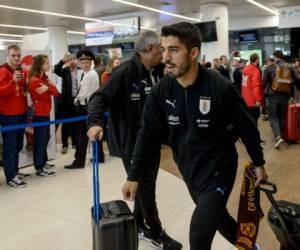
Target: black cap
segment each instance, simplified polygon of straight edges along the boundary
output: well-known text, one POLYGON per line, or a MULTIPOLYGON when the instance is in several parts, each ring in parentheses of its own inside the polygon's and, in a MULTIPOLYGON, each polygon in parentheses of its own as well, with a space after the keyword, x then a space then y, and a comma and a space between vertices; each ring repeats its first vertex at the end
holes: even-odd
POLYGON ((91 51, 87 50, 80 50, 77 54, 76 56, 78 60, 95 60, 95 56, 94 55, 91 51))
POLYGON ((247 63, 249 60, 242 58, 240 58, 239 62, 242 63, 247 63))

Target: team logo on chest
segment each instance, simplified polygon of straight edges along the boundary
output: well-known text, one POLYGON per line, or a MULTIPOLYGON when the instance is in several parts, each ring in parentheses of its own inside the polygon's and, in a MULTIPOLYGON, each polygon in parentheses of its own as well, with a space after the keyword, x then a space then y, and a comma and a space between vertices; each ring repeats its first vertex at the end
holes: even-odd
POLYGON ((200 97, 199 104, 199 111, 204 115, 209 113, 211 108, 211 101, 210 97, 200 97))

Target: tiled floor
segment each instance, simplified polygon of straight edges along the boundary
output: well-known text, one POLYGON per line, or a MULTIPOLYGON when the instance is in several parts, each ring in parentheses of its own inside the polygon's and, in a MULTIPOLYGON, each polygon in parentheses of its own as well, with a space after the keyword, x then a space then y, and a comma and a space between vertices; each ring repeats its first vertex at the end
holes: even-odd
MULTIPOLYGON (((71 163, 73 151, 66 155, 57 154, 58 158, 53 161, 56 165, 56 177, 41 177, 33 176, 27 179, 28 187, 23 189, 10 188, 3 183, 0 187, 0 250, 7 250, 92 250, 90 209, 92 196, 91 191, 92 170, 89 165, 85 169, 71 170, 64 170, 63 165, 71 163)), ((157 188, 157 200, 162 222, 168 233, 183 243, 185 250, 189 250, 188 237, 188 230, 190 218, 194 207, 184 184, 181 180, 162 170, 159 174, 157 188)), ((125 178, 121 162, 118 158, 107 157, 107 162, 101 166, 101 200, 105 201, 122 198, 120 190, 125 178)), ((214 241, 214 250, 225 250, 234 249, 221 236, 217 235, 214 241)), ((144 250, 154 249, 147 243, 141 242, 139 249, 144 250)), ((23 170, 23 172, 34 174, 34 169, 30 167, 23 170)), ((0 180, 4 180, 3 172, 1 168, 0 173, 0 180)))

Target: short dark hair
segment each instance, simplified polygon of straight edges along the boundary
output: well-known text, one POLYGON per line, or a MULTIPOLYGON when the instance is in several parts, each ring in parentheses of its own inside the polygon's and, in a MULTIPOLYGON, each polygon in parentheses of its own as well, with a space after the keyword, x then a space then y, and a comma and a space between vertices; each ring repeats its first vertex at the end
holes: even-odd
POLYGON ((284 59, 284 55, 282 51, 280 50, 276 50, 275 52, 274 50, 273 56, 279 59, 283 60, 284 59))
POLYGON ((250 55, 250 63, 255 63, 258 58, 259 60, 259 55, 256 53, 254 53, 250 55))
POLYGON ((181 22, 170 25, 162 27, 161 34, 162 37, 172 36, 176 37, 186 46, 188 50, 190 50, 195 47, 197 47, 200 51, 201 45, 201 36, 198 28, 194 25, 190 23, 186 22, 181 22))
POLYGON ((212 66, 211 62, 206 62, 204 66, 206 67, 204 68, 212 68, 212 66))
POLYGON ((222 58, 227 58, 228 59, 226 55, 221 55, 219 59, 222 60, 224 59, 222 58))
POLYGON ((15 45, 11 45, 7 47, 7 53, 11 50, 21 51, 21 49, 18 45, 14 44, 15 45))

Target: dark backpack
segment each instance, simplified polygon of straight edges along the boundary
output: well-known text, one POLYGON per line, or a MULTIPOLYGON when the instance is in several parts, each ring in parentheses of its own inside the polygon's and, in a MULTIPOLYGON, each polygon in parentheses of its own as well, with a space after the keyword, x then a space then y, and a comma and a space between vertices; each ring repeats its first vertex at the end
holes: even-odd
POLYGON ((286 65, 285 65, 282 67, 276 66, 276 69, 275 76, 273 79, 272 83, 271 88, 274 92, 285 93, 291 93, 292 77, 292 73, 290 68, 286 65))

